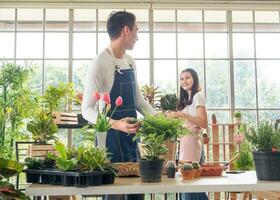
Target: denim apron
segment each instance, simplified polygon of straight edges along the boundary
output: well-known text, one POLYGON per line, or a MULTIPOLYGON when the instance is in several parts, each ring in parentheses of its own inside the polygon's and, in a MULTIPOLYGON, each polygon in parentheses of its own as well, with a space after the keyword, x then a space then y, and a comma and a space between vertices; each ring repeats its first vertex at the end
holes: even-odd
MULTIPOLYGON (((114 80, 112 88, 110 92, 111 104, 111 111, 115 109, 115 101, 120 95, 123 99, 123 104, 119 107, 115 111, 112 116, 112 119, 117 120, 127 117, 132 117, 137 118, 136 107, 136 87, 134 71, 132 64, 129 64, 130 68, 126 69, 120 70, 120 66, 115 64, 114 80)), ((107 134, 106 142, 106 146, 112 162, 137 162, 139 155, 137 141, 133 141, 134 134, 128 134, 124 132, 116 130, 111 128, 107 134)), ((131 195, 107 195, 105 199, 108 200, 144 200, 144 194, 135 194, 131 195)), ((107 49, 108 51, 113 57, 115 61, 114 55, 111 49, 107 49)), ((107 116, 111 115, 110 111, 107 116)))

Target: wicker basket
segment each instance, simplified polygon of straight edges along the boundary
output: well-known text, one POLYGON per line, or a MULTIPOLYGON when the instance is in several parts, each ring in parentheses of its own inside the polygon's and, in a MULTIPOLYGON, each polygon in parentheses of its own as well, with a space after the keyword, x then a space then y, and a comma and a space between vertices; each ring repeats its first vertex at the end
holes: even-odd
POLYGON ((139 163, 137 162, 125 162, 123 163, 113 163, 114 168, 118 169, 117 170, 117 176, 121 177, 132 176, 140 176, 139 163))

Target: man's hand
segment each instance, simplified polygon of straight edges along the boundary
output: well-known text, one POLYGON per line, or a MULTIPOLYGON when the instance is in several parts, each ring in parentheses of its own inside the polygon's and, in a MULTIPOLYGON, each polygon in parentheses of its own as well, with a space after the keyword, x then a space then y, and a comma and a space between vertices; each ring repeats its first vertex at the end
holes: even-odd
POLYGON ((178 112, 174 111, 176 112, 172 111, 166 111, 165 113, 166 117, 171 118, 182 118, 183 117, 181 112, 178 112))
POLYGON ((120 120, 112 120, 112 119, 110 120, 111 124, 111 127, 114 129, 128 133, 132 133, 132 134, 136 133, 140 126, 140 124, 141 123, 137 122, 133 124, 130 124, 129 121, 130 120, 132 119, 128 117, 126 118, 124 118, 120 120))

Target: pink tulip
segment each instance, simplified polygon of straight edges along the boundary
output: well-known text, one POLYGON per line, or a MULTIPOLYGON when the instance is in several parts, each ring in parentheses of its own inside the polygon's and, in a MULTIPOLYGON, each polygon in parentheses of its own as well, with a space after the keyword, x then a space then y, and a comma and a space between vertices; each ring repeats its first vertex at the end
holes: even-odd
POLYGON ((100 94, 98 92, 94 92, 93 96, 94 100, 99 101, 100 99, 100 94))
POLYGON ((120 96, 116 99, 115 103, 117 107, 122 105, 123 104, 123 100, 121 96, 120 96))
POLYGON ((106 104, 110 104, 111 103, 110 96, 108 92, 105 92, 102 97, 102 99, 106 104))

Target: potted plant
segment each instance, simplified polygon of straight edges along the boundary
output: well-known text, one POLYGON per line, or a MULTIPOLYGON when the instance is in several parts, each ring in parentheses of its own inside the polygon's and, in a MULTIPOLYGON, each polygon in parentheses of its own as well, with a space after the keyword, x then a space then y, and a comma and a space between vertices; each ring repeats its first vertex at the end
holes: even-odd
POLYGON ((14 185, 8 182, 9 178, 19 173, 23 170, 23 165, 15 161, 6 159, 0 158, 0 199, 15 199, 26 200, 30 200, 30 198, 28 197, 23 193, 18 190, 16 190, 14 185))
POLYGON ((279 168, 280 158, 280 130, 274 129, 274 125, 270 122, 262 122, 257 129, 253 128, 250 129, 249 132, 245 132, 246 138, 250 143, 252 145, 254 162, 258 179, 261 180, 280 181, 280 172, 279 168))
POLYGON ((234 115, 234 123, 237 124, 241 124, 241 112, 239 111, 237 112, 235 112, 234 115))
POLYGON ((175 178, 176 166, 175 162, 173 161, 167 161, 166 166, 167 177, 170 178, 175 178))
POLYGON ((194 178, 199 178, 201 174, 202 169, 198 162, 192 162, 192 166, 194 171, 194 178))
MULTIPOLYGON (((162 114, 157 114, 159 115, 145 115, 144 119, 141 122, 141 124, 140 128, 136 134, 136 137, 140 138, 148 135, 151 133, 158 135, 162 135, 164 139, 165 146, 167 147, 168 151, 167 155, 163 155, 163 157, 167 163, 167 160, 175 160, 175 156, 177 147, 177 138, 182 137, 180 136, 188 134, 188 130, 186 129, 182 126, 183 122, 181 120, 177 119, 171 119, 166 117, 162 114)), ((142 149, 143 143, 139 143, 139 147, 141 156, 145 153, 142 149)))
POLYGON ((172 110, 176 110, 177 105, 178 101, 177 96, 176 98, 176 94, 165 94, 167 95, 163 95, 160 100, 160 103, 162 111, 172 110))
POLYGON ((194 175, 194 172, 193 167, 191 163, 185 163, 181 165, 180 168, 180 172, 182 176, 183 180, 189 180, 193 179, 194 175))
POLYGON ((164 160, 159 156, 167 153, 167 149, 164 146, 164 136, 162 135, 150 134, 143 138, 143 147, 146 152, 146 155, 142 157, 138 160, 140 169, 140 173, 142 182, 160 182, 162 173, 163 165, 164 160))
POLYGON ((120 96, 116 99, 115 104, 114 110, 112 112, 111 109, 111 101, 110 96, 108 92, 106 92, 102 95, 102 99, 98 92, 95 92, 94 95, 93 95, 97 103, 96 104, 96 108, 95 108, 98 112, 97 118, 95 124, 93 124, 93 128, 95 129, 95 133, 97 141, 97 147, 100 148, 106 148, 106 140, 107 132, 110 128, 111 126, 109 122, 115 111, 118 107, 122 105, 123 101, 122 97, 120 96), (110 113, 110 117, 107 117, 108 113, 110 113), (104 105, 106 106, 102 106, 102 102, 104 105))
POLYGON ((147 100, 149 104, 153 106, 154 107, 158 106, 156 104, 156 103, 158 100, 159 96, 161 92, 158 91, 159 87, 160 86, 154 87, 156 86, 151 86, 146 85, 142 86, 141 90, 143 97, 144 95, 145 100, 147 100))
POLYGON ((42 110, 40 113, 33 117, 32 118, 27 124, 27 130, 32 134, 32 138, 34 142, 39 143, 30 145, 30 155, 31 157, 36 156, 42 156, 46 155, 47 152, 52 151, 54 150, 52 144, 47 144, 48 142, 52 140, 56 141, 57 139, 58 138, 54 135, 58 132, 57 126, 53 121, 51 115, 46 113, 42 110))

